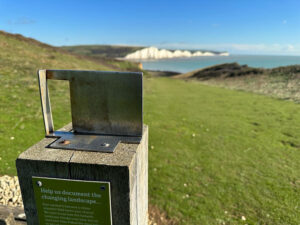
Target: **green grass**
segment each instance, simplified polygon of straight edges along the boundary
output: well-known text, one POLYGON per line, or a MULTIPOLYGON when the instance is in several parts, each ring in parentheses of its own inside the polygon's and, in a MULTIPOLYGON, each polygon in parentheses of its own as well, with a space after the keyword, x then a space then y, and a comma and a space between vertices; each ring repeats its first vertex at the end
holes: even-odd
MULTIPOLYGON (((149 191, 150 203, 157 205, 161 210, 165 210, 169 216, 178 220, 180 224, 298 224, 300 220, 299 200, 300 184, 299 172, 300 150, 300 105, 259 95, 207 86, 200 83, 163 78, 145 78, 145 87, 144 108, 145 122, 150 127, 149 160, 149 191), (242 216, 247 220, 242 222, 242 216)), ((16 39, 0 35, 0 77, 0 174, 16 175, 15 160, 20 153, 44 137, 43 126, 36 72, 37 68, 74 69, 95 69, 99 70, 110 69, 103 65, 35 45, 16 39)), ((50 93, 56 129, 70 121, 69 104, 67 83, 56 81, 50 81, 50 93)))
POLYGON ((299 176, 300 166, 300 126, 300 105, 253 94, 206 86, 196 82, 188 82, 166 79, 151 79, 146 81, 145 94, 145 114, 146 122, 150 128, 149 168, 149 185, 151 202, 166 210, 170 217, 178 218, 182 224, 298 224, 300 220, 299 200, 300 188, 300 180, 299 176), (242 216, 246 217, 246 221, 241 220, 242 216))
POLYGON ((74 53, 82 55, 91 56, 96 58, 109 57, 111 58, 124 57, 128 54, 134 52, 143 48, 144 47, 138 46, 127 46, 107 45, 76 45, 74 46, 65 46, 61 47, 61 48, 71 52, 74 53))

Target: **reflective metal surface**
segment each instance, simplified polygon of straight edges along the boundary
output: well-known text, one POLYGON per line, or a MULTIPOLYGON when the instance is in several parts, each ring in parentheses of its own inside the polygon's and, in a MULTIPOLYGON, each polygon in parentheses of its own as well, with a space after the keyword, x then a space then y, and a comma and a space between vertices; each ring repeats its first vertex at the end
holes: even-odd
MULTIPOLYGON (((119 143, 117 140, 123 140, 121 136, 131 137, 135 140, 142 136, 143 127, 142 108, 142 73, 126 72, 87 71, 58 70, 39 70, 38 73, 41 99, 46 135, 51 136, 55 136, 52 118, 49 94, 47 84, 47 79, 64 80, 68 80, 70 84, 71 110, 72 115, 73 133, 68 134, 71 140, 70 143, 63 145, 69 149, 86 148, 95 150, 96 148, 104 150, 111 149, 119 143), (107 146, 101 146, 104 142, 101 140, 108 140, 107 146), (90 134, 89 138, 86 134, 90 134), (92 142, 91 136, 94 138, 92 142)), ((54 148, 61 148, 62 144, 58 141, 50 145, 54 148)), ((64 139, 65 135, 59 139, 64 139)))
POLYGON ((61 149, 82 150, 90 151, 109 152, 113 152, 116 147, 119 143, 140 143, 142 137, 136 136, 122 136, 104 135, 76 134, 72 132, 56 131, 49 137, 55 137, 59 138, 48 146, 51 148, 61 149))

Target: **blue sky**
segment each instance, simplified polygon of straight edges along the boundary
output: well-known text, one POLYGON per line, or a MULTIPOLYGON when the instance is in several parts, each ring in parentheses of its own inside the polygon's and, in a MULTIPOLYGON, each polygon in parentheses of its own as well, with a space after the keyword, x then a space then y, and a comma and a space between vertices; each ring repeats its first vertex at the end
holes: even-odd
POLYGON ((94 1, 90 0, 80 1, 55 1, 22 1, 0 0, 0 29, 13 33, 19 33, 25 36, 34 38, 46 43, 56 46, 82 44, 112 44, 154 46, 165 48, 226 50, 232 53, 245 54, 265 54, 300 55, 300 1, 282 0, 220 0, 192 1, 188 0, 172 1, 155 0, 149 1, 94 1))

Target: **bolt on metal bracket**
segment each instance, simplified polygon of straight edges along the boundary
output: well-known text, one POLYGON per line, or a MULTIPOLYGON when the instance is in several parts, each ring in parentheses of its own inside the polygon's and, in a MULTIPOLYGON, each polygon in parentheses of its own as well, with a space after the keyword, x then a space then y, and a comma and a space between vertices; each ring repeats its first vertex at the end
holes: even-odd
POLYGON ((38 70, 39 87, 46 137, 59 138, 49 145, 50 148, 81 150, 107 152, 113 152, 120 142, 133 143, 140 143, 143 131, 143 83, 142 78, 143 76, 141 72, 117 72, 95 71, 59 70, 38 70), (55 131, 53 123, 48 85, 47 86, 48 79, 61 80, 65 80, 69 81, 70 87, 71 110, 72 118, 72 131, 67 132, 63 131, 55 131))

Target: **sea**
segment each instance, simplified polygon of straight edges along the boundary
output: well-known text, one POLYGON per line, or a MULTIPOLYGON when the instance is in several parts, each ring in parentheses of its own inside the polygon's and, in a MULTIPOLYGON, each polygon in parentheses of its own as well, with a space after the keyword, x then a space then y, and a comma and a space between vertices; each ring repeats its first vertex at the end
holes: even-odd
POLYGON ((273 68, 283 66, 300 64, 300 56, 276 56, 254 55, 231 55, 229 56, 205 56, 186 58, 158 59, 160 60, 144 60, 140 61, 143 65, 143 69, 150 70, 171 71, 183 73, 202 68, 219 64, 236 62, 242 65, 247 65, 251 67, 268 68, 273 68))

